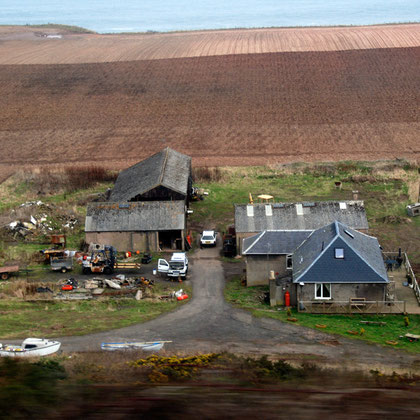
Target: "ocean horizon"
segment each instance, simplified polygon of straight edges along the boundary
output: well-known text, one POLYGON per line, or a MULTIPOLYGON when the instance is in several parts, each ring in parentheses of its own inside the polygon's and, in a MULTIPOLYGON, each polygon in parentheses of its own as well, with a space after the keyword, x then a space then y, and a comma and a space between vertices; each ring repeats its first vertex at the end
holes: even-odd
POLYGON ((79 26, 100 33, 143 32, 154 31, 158 32, 246 28, 318 26, 365 25, 420 22, 420 0, 325 0, 321 2, 317 0, 232 0, 227 2, 219 0, 162 0, 158 2, 154 0, 125 0, 123 6, 111 0, 60 0, 44 0, 40 2, 32 0, 22 0, 18 2, 7 0, 0 0, 0 25, 32 25, 52 23, 79 26))

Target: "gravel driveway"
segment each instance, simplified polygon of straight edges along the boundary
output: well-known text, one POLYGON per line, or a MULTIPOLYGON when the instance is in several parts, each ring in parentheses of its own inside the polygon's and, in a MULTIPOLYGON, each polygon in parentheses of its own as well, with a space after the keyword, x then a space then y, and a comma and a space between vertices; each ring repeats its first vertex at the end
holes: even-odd
POLYGON ((223 268, 219 257, 219 248, 199 249, 190 259, 190 277, 193 287, 193 298, 189 303, 174 311, 148 322, 105 332, 83 336, 61 338, 63 351, 94 351, 99 349, 102 341, 110 342, 130 340, 142 341, 165 340, 174 341, 164 346, 167 351, 195 352, 226 351, 247 354, 274 354, 289 359, 313 359, 322 361, 326 365, 355 366, 386 369, 396 369, 400 368, 412 370, 420 367, 420 356, 357 341, 333 336, 311 329, 266 318, 254 318, 250 313, 233 307, 224 301, 223 294, 225 279, 223 268))

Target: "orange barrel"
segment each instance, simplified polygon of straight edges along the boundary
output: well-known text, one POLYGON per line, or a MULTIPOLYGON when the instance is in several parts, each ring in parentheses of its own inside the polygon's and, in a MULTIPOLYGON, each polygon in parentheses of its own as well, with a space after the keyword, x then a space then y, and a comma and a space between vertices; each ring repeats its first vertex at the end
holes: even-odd
POLYGON ((286 291, 284 295, 285 302, 285 306, 288 307, 290 306, 290 295, 289 291, 286 291))

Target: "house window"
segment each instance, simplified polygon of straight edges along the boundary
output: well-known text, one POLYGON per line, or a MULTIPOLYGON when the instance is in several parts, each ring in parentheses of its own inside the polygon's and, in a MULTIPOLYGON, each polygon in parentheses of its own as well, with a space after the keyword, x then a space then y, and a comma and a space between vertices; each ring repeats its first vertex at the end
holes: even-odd
POLYGON ((292 255, 287 255, 286 258, 286 269, 291 270, 293 268, 293 264, 292 255))
POLYGON ((329 283, 317 283, 319 284, 315 284, 315 299, 331 299, 331 284, 329 283))
POLYGON ((344 249, 342 248, 335 248, 335 258, 338 259, 344 259, 344 249))

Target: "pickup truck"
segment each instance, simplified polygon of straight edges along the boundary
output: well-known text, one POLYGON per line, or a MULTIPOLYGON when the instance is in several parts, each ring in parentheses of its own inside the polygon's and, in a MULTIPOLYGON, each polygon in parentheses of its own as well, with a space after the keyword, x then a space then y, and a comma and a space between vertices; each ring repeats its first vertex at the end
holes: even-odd
POLYGON ((185 279, 187 275, 188 271, 188 259, 185 253, 177 252, 178 253, 173 253, 171 258, 168 263, 168 261, 164 259, 158 259, 158 272, 165 274, 170 277, 174 277, 176 278, 180 277, 185 279))

